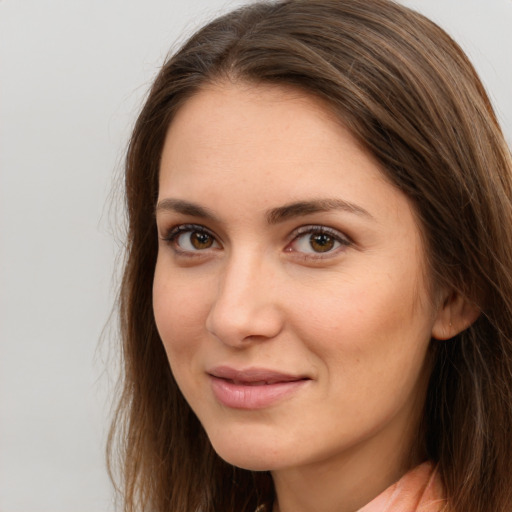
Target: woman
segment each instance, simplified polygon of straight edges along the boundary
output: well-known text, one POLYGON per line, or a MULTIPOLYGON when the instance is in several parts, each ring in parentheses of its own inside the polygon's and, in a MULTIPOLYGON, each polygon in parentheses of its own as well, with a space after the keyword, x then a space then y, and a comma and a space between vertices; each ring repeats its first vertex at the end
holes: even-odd
POLYGON ((195 34, 161 69, 136 124, 127 156, 128 253, 120 299, 125 385, 111 435, 120 441, 125 510, 172 511, 413 511, 501 512, 512 508, 512 368, 511 157, 481 83, 462 51, 441 29, 418 14, 387 0, 295 0, 251 5, 215 20, 195 34))

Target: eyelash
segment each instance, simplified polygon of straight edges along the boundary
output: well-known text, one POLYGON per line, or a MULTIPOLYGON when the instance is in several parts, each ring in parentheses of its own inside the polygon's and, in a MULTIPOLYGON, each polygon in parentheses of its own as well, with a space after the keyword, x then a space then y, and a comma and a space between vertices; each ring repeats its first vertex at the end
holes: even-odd
POLYGON ((324 252, 318 251, 307 252, 305 251, 295 251, 306 259, 320 259, 330 257, 337 253, 344 248, 351 246, 353 242, 350 238, 336 230, 322 225, 308 225, 300 227, 294 231, 292 238, 285 250, 287 252, 292 252, 291 246, 307 235, 309 235, 309 243, 314 235, 324 235, 331 239, 335 243, 340 244, 336 247, 330 248, 324 252))
POLYGON ((170 229, 166 235, 161 239, 165 242, 172 246, 173 250, 178 254, 190 257, 200 256, 201 250, 190 250, 184 249, 178 245, 177 240, 182 234, 189 233, 196 233, 206 235, 212 239, 213 243, 217 243, 219 245, 217 238, 211 231, 200 225, 192 224, 181 224, 170 229))
MULTIPOLYGON (((320 225, 308 225, 300 227, 292 233, 290 242, 286 245, 285 252, 296 252, 306 259, 318 259, 327 258, 337 253, 344 248, 352 245, 352 240, 335 229, 320 225), (311 236, 318 235, 324 235, 331 239, 336 244, 340 244, 336 247, 327 249, 325 252, 318 251, 305 252, 307 251, 293 251, 292 245, 307 235, 311 236)), ((166 235, 162 237, 162 240, 172 246, 172 249, 179 255, 187 257, 194 257, 201 256, 201 252, 210 249, 218 248, 210 246, 203 249, 198 249, 194 250, 184 249, 177 243, 178 238, 183 234, 188 233, 196 233, 200 235, 206 235, 211 238, 213 244, 221 245, 215 236, 212 232, 201 225, 193 224, 181 224, 170 229, 166 235)))

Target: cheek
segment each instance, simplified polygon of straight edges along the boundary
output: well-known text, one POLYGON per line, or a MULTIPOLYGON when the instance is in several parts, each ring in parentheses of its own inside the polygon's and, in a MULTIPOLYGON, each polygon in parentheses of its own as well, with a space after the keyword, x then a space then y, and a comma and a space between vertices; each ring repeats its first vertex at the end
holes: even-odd
POLYGON ((403 373, 401 366, 411 369, 411 373, 420 371, 430 338, 433 316, 427 300, 418 301, 417 275, 406 270, 387 274, 380 272, 361 272, 362 279, 338 279, 335 287, 326 286, 324 290, 312 290, 307 294, 308 300, 304 300, 304 294, 296 293, 291 295, 297 298, 290 309, 295 318, 293 323, 298 330, 297 334, 325 366, 339 369, 331 373, 334 378, 352 376, 365 385, 361 375, 369 376, 367 382, 372 382, 375 375, 393 378, 393 372, 403 373))
POLYGON ((199 319, 197 298, 179 287, 175 281, 171 287, 155 278, 153 290, 153 306, 156 325, 166 353, 171 370, 176 382, 188 403, 193 402, 194 394, 193 390, 197 387, 195 367, 197 367, 197 355, 200 351, 203 323, 199 319))
POLYGON ((206 296, 199 288, 190 283, 185 283, 176 276, 167 275, 157 267, 153 287, 153 306, 156 325, 173 370, 179 365, 185 363, 193 357, 204 334, 205 321, 208 311, 206 296))

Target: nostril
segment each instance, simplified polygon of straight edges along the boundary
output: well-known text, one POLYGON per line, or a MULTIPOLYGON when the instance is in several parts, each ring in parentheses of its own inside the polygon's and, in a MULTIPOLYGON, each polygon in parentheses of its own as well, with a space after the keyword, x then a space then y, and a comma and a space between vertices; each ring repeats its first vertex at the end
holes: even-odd
POLYGON ((244 346, 248 344, 262 342, 275 337, 281 332, 283 323, 280 313, 274 308, 268 305, 264 307, 249 306, 245 304, 228 308, 223 307, 217 303, 212 309, 206 320, 206 330, 214 337, 227 345, 238 346, 244 346))

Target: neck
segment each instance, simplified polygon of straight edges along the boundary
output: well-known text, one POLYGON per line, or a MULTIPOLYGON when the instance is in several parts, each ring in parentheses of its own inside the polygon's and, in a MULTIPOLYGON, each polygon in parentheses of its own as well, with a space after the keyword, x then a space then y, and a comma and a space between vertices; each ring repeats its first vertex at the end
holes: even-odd
POLYGON ((396 440, 388 439, 389 443, 382 443, 382 438, 379 443, 366 442, 364 447, 358 446, 348 452, 344 452, 343 457, 334 457, 296 468, 279 470, 272 473, 277 497, 273 512, 355 512, 371 501, 410 469, 421 461, 421 457, 396 452, 396 440))

